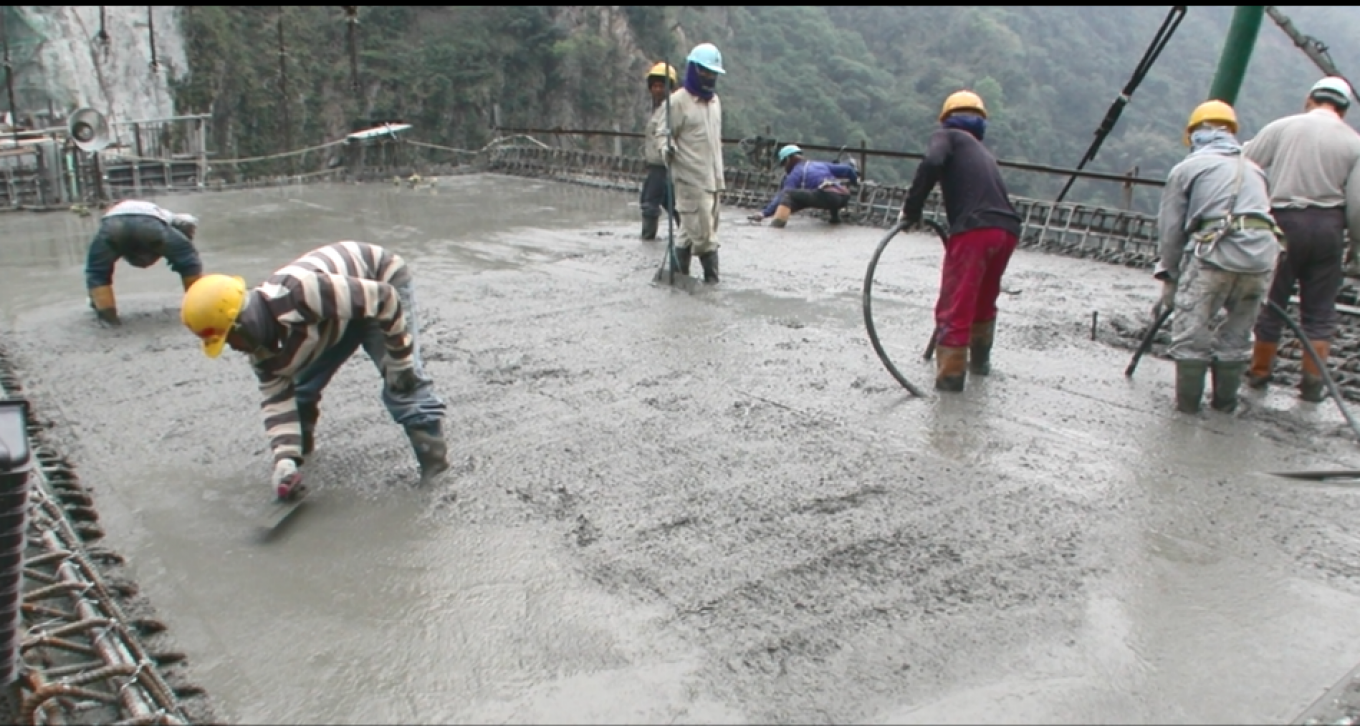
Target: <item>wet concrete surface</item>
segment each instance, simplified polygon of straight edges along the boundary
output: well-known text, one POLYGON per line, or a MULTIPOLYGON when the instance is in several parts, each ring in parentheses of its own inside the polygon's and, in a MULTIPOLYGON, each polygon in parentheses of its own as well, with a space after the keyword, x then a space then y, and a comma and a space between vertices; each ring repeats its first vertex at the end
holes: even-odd
MULTIPOLYGON (((0 339, 23 366, 26 388, 61 431, 117 547, 176 636, 223 718, 246 722, 835 722, 914 723, 1280 722, 1295 719, 1360 662, 1360 542, 1351 523, 1357 488, 1294 484, 1261 471, 1355 467, 1354 438, 1333 406, 1299 403, 1287 391, 1251 392, 1237 415, 1174 413, 1171 364, 1149 356, 1127 380, 1128 351, 1089 338, 1092 310, 1106 326, 1142 321, 1158 290, 1146 272, 1021 251, 1007 276, 992 377, 972 380, 963 395, 912 400, 878 363, 864 333, 859 297, 865 265, 882 232, 797 218, 784 231, 746 225, 742 210, 724 210, 721 286, 691 296, 649 284, 665 244, 639 241, 633 196, 497 176, 443 178, 434 189, 336 185, 164 197, 160 203, 201 216, 201 250, 211 269, 242 274, 253 283, 307 248, 348 237, 389 245, 414 263, 427 362, 449 407, 454 472, 432 490, 415 490, 413 456, 378 400, 380 382, 366 361, 346 365, 326 393, 309 480, 320 490, 277 539, 260 543, 251 525, 267 499, 268 457, 250 367, 232 352, 208 361, 178 321, 178 280, 164 268, 117 271, 122 328, 99 329, 84 301, 80 263, 95 221, 67 215, 0 216, 0 339)), ((875 289, 876 326, 902 372, 928 390, 933 370, 919 358, 929 333, 941 250, 937 239, 902 235, 885 254, 875 289)))

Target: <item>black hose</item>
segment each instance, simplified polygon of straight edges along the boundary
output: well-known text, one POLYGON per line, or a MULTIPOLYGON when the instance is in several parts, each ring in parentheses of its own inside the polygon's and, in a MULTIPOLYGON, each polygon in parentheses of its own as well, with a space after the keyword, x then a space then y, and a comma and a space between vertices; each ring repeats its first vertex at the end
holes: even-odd
MULTIPOLYGON (((1079 171, 1095 158, 1105 139, 1113 129, 1132 95, 1150 70, 1155 61, 1169 41, 1171 36, 1184 17, 1187 6, 1173 6, 1128 82, 1107 112, 1095 134, 1095 138, 1075 170, 1079 171)), ((1078 176, 1073 175, 1067 181, 1055 201, 1061 203, 1078 176)))
MULTIPOLYGON (((873 320, 871 294, 875 270, 880 259, 888 244, 901 229, 899 225, 895 225, 879 243, 867 267, 862 294, 862 307, 866 329, 872 345, 879 359, 894 379, 915 397, 922 398, 926 395, 922 390, 910 382, 895 366, 880 342, 873 320)), ((947 241, 947 230, 937 222, 926 219, 922 225, 933 230, 942 240, 947 241)))
POLYGON ((1305 353, 1318 369, 1323 380, 1343 417, 1354 432, 1360 437, 1360 427, 1353 418, 1343 402, 1341 394, 1329 372, 1325 363, 1314 349, 1311 342, 1300 327, 1275 301, 1267 299, 1268 306, 1284 320, 1302 344, 1305 353))

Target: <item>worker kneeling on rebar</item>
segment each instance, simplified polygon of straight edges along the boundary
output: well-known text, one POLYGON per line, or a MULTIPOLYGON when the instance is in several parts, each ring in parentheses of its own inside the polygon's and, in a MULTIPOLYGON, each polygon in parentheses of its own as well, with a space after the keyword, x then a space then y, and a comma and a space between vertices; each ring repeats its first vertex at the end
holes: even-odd
POLYGON ((1176 408, 1183 413, 1199 413, 1204 393, 1206 372, 1213 370, 1212 408, 1225 412, 1236 410, 1240 386, 1252 352, 1251 329, 1268 288, 1270 276, 1282 248, 1282 237, 1271 215, 1266 174, 1245 156, 1237 139, 1238 121, 1232 106, 1213 99, 1196 107, 1188 119, 1184 140, 1192 152, 1171 170, 1162 194, 1158 216, 1160 257, 1153 275, 1163 283, 1162 295, 1153 308, 1154 320, 1167 308, 1175 310, 1169 356, 1176 364, 1176 408), (1213 321, 1219 310, 1227 314, 1216 326, 1213 321))
POLYGON ((925 155, 917 169, 897 221, 904 231, 920 225, 926 201, 938 182, 950 228, 941 273, 941 285, 935 310, 937 374, 935 389, 957 393, 964 389, 966 374, 989 375, 1001 281, 1018 241, 1022 220, 1011 203, 995 157, 983 144, 988 116, 982 99, 973 91, 961 90, 946 97, 939 119, 942 125, 931 134, 925 155))
POLYGON ((299 467, 312 452, 322 392, 340 367, 362 346, 385 380, 381 398, 393 419, 405 429, 419 464, 422 486, 450 468, 441 423, 446 411, 421 363, 412 275, 402 257, 376 245, 345 240, 313 250, 275 272, 266 282, 248 291, 243 278, 218 274, 207 275, 187 291, 183 300, 182 321, 201 341, 206 356, 217 358, 225 345, 248 355, 264 397, 262 411, 275 462, 271 484, 279 499, 289 499, 301 482, 299 467))
POLYGON ((781 147, 777 159, 787 173, 780 190, 761 214, 748 217, 751 222, 758 223, 773 216, 772 227, 783 228, 791 214, 810 208, 825 210, 829 213, 829 223, 840 224, 840 213, 850 201, 850 186, 858 183, 858 170, 853 160, 848 164, 836 164, 806 159, 800 147, 791 144, 781 147))
POLYGON ((202 275, 202 263, 193 242, 199 220, 192 215, 172 213, 146 200, 125 200, 116 204, 105 213, 88 250, 85 275, 90 304, 102 324, 120 325, 112 283, 115 264, 120 258, 139 268, 148 268, 164 257, 172 270, 181 276, 183 289, 187 291, 202 275))

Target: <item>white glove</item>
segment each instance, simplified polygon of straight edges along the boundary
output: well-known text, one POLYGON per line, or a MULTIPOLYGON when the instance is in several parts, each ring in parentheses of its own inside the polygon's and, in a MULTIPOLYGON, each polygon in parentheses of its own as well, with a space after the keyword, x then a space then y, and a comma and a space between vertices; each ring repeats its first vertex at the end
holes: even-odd
POLYGON ((1152 313, 1154 318, 1160 317, 1162 313, 1168 310, 1174 310, 1174 302, 1178 284, 1176 281, 1168 279, 1162 281, 1162 290, 1158 302, 1153 306, 1152 313))
POLYGON ((393 393, 399 395, 408 395, 414 391, 419 382, 415 374, 413 356, 409 356, 404 359, 398 360, 389 357, 384 367, 384 375, 388 389, 393 393))
POLYGON ((296 461, 290 458, 279 461, 275 465, 271 479, 271 483, 278 498, 282 500, 290 499, 295 493, 301 490, 302 476, 296 461))
POLYGON ((1353 247, 1347 249, 1347 251, 1344 257, 1343 264, 1343 271, 1344 275, 1354 277, 1360 277, 1360 251, 1353 247))

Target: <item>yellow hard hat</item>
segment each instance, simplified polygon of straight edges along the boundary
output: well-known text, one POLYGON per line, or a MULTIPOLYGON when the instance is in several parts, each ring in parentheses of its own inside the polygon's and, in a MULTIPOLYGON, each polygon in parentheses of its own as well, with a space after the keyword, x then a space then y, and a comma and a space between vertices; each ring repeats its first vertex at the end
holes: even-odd
POLYGON ((1191 142, 1190 137, 1191 131, 1201 124, 1208 122, 1216 122, 1228 125, 1232 133, 1236 134, 1238 130, 1238 121, 1234 110, 1232 106, 1220 100, 1209 100, 1196 107, 1191 114, 1187 123, 1183 140, 1185 145, 1189 146, 1191 142))
POLYGON ((952 113, 962 111, 975 111, 985 119, 987 114, 983 101, 979 95, 969 90, 960 90, 949 95, 944 102, 939 118, 941 122, 952 113))
POLYGON ((182 305, 182 323, 202 341, 204 353, 212 359, 219 356, 244 304, 246 296, 246 286, 244 278, 219 274, 210 274, 199 279, 186 291, 182 305))
POLYGON ((665 62, 658 62, 651 68, 647 74, 646 79, 649 83, 652 78, 664 78, 669 77, 670 85, 674 86, 678 85, 677 75, 673 66, 665 62))

